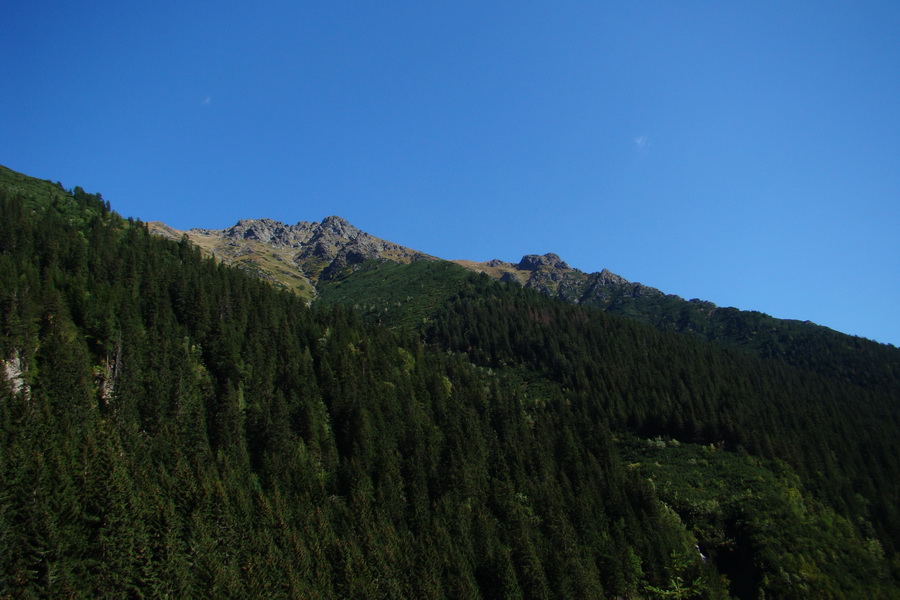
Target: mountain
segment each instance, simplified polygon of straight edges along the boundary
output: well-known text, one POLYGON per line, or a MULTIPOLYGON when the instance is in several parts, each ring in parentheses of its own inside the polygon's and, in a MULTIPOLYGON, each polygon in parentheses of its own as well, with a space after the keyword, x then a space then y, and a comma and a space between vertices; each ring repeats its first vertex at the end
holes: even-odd
MULTIPOLYGON (((516 284, 573 304, 595 308, 649 324, 663 331, 678 332, 827 374, 837 372, 864 385, 873 384, 900 393, 900 362, 890 346, 843 334, 807 321, 777 319, 760 312, 740 310, 697 299, 688 300, 624 278, 605 269, 590 274, 571 267, 554 253, 523 256, 517 264, 496 259, 484 262, 457 260, 449 261, 505 283, 516 284)), ((182 232, 157 222, 149 223, 150 232, 176 241, 184 237, 218 260, 242 269, 311 301, 335 292, 334 281, 350 278, 368 261, 403 264, 442 259, 369 235, 337 216, 329 216, 320 223, 302 221, 292 226, 268 219, 245 219, 223 230, 192 229, 182 232)), ((356 301, 342 294, 341 299, 356 305, 366 290, 356 290, 356 301)), ((392 294, 383 283, 369 282, 365 286, 392 294)), ((421 294, 428 285, 421 283, 414 293, 421 294)), ((427 296, 442 295, 442 290, 431 290, 427 296)), ((404 288, 402 281, 393 282, 394 289, 404 288)))
MULTIPOLYGON (((481 598, 895 598, 900 596, 900 416, 892 380, 898 350, 880 346, 862 373, 822 367, 837 362, 830 344, 793 353, 810 357, 806 364, 660 327, 586 305, 577 305, 440 260, 388 261, 377 253, 360 262, 343 250, 353 243, 343 222, 309 224, 292 233, 272 222, 250 223, 223 245, 281 239, 287 256, 317 257, 321 270, 308 270, 317 295, 314 303, 233 267, 173 231, 167 240, 136 219, 121 219, 100 196, 0 170, 0 597, 481 598)), ((553 256, 537 269, 564 269, 553 256)))
MULTIPOLYGON (((184 237, 201 248, 205 252, 228 264, 247 270, 266 280, 311 299, 317 295, 315 287, 319 279, 327 281, 349 265, 375 260, 406 264, 419 260, 441 260, 436 257, 369 235, 338 216, 328 216, 320 223, 302 221, 290 226, 270 219, 243 219, 230 228, 215 230, 197 228, 181 231, 160 222, 147 223, 151 233, 177 241, 184 237)), ((525 255, 518 264, 495 260, 480 262, 461 260, 451 261, 473 271, 486 273, 502 281, 519 283, 527 287, 577 303, 593 302, 626 296, 635 298, 648 295, 663 296, 661 291, 625 279, 606 270, 590 274, 571 268, 555 254, 525 255)))
POLYGON ((252 273, 263 279, 311 300, 316 294, 315 284, 321 279, 327 279, 337 270, 372 259, 404 263, 420 260, 436 260, 428 255, 378 238, 361 231, 338 216, 328 216, 320 223, 302 221, 292 226, 268 219, 243 219, 230 228, 220 230, 198 229, 180 231, 158 222, 148 223, 151 233, 177 241, 184 237, 217 259, 252 273))
POLYGON ((119 218, 99 197, 0 169, 0 436, 0 594, 5 597, 474 598, 606 598, 641 595, 646 586, 668 591, 670 575, 707 598, 723 598, 723 586, 693 548, 694 536, 658 499, 642 477, 623 468, 606 427, 549 395, 544 406, 524 405, 518 384, 507 375, 488 373, 462 356, 426 344, 421 337, 366 323, 348 307, 309 308, 304 300, 206 257, 192 244, 151 235, 143 222, 119 218))

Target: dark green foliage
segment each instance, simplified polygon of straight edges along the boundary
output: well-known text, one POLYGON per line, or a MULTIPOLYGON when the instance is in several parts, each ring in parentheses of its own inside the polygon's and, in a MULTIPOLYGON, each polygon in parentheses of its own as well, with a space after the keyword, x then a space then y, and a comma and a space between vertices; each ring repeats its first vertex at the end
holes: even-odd
MULTIPOLYGON (((140 222, 122 220, 100 198, 1 170, 0 175, 0 461, 0 598, 60 597, 409 598, 551 598, 728 597, 715 565, 703 562, 694 548, 698 540, 746 539, 752 550, 746 560, 774 593, 795 589, 782 582, 777 564, 787 542, 803 546, 794 572, 814 574, 802 581, 812 596, 856 597, 862 581, 878 581, 870 598, 898 591, 887 566, 896 553, 896 412, 889 393, 837 376, 829 378, 562 303, 435 262, 396 267, 373 264, 333 285, 330 302, 309 308, 298 298, 202 257, 196 248, 151 237, 140 222), (672 488, 648 483, 649 472, 623 463, 612 431, 623 429, 674 436, 780 458, 792 467, 773 471, 745 456, 716 466, 723 480, 747 471, 773 487, 754 496, 714 497, 726 510, 695 515, 671 498, 672 488), (810 516, 782 536, 771 528, 801 508, 810 516), (819 543, 830 558, 806 569, 819 543), (342 304, 341 296, 359 298, 359 310, 342 304), (854 561, 842 570, 831 556, 854 561), (823 538, 809 532, 822 524, 823 538)), ((691 501, 708 501, 699 483, 683 493, 691 501)))
POLYGON ((0 187, 0 296, 4 376, 0 400, 0 597, 473 598, 613 597, 638 594, 648 582, 663 584, 668 574, 665 557, 692 539, 682 524, 665 513, 641 478, 621 469, 601 418, 569 407, 559 393, 538 406, 528 401, 521 379, 495 375, 471 364, 465 356, 425 347, 419 337, 363 323, 356 311, 336 305, 310 311, 301 300, 200 256, 192 247, 151 237, 139 222, 121 220, 96 197, 29 181, 0 187))
POLYGON ((674 440, 628 438, 620 447, 630 463, 629 468, 637 470, 652 480, 661 498, 681 515, 698 539, 698 551, 720 564, 730 580, 732 593, 740 598, 811 598, 888 598, 896 589, 890 580, 880 542, 855 529, 850 521, 805 493, 801 481, 789 467, 780 461, 766 461, 750 456, 724 451, 711 445, 682 444, 674 440))
POLYGON ((347 306, 354 306, 367 320, 395 327, 419 327, 428 322, 439 308, 452 298, 456 289, 471 276, 468 270, 449 262, 422 260, 407 265, 387 262, 371 261, 349 267, 346 273, 333 274, 331 278, 319 283, 318 305, 341 304, 347 306))
POLYGON ((617 293, 606 290, 602 296, 589 293, 575 299, 580 305, 598 307, 607 312, 649 324, 663 331, 675 331, 731 348, 736 348, 766 358, 774 358, 798 367, 831 377, 836 376, 851 382, 871 388, 877 387, 895 394, 900 393, 900 353, 892 346, 840 333, 812 323, 774 318, 761 312, 718 307, 711 303, 694 299, 689 301, 673 295, 627 293, 635 284, 629 284, 617 293))
POLYGON ((485 277, 474 277, 430 327, 432 340, 464 352, 476 363, 496 368, 519 364, 554 381, 615 429, 628 428, 649 435, 663 434, 690 441, 717 443, 789 462, 807 482, 808 487, 844 513, 873 523, 880 538, 893 549, 898 541, 897 503, 900 499, 900 486, 890 474, 900 472, 900 440, 896 434, 900 423, 895 394, 876 386, 864 387, 837 375, 827 377, 771 359, 761 359, 673 333, 665 334, 635 322, 560 303, 516 286, 496 285, 485 277), (865 497, 866 509, 859 507, 858 495, 865 497))
MULTIPOLYGON (((525 289, 495 283, 484 276, 470 276, 464 281, 436 281, 446 295, 450 286, 457 291, 450 301, 429 315, 427 329, 430 342, 465 354, 470 360, 520 382, 525 400, 539 405, 557 389, 570 401, 613 429, 673 437, 785 461, 800 475, 804 487, 853 529, 836 529, 854 540, 867 539, 895 558, 898 538, 897 505, 900 489, 892 474, 899 471, 898 413, 890 373, 898 354, 895 349, 841 336, 869 350, 876 345, 883 358, 870 353, 870 385, 828 366, 843 359, 824 350, 799 345, 793 352, 822 360, 798 367, 791 358, 755 357, 742 348, 726 349, 680 334, 664 332, 594 310, 565 305, 525 289)), ((816 579, 819 590, 853 588, 846 581, 838 584, 826 577, 816 579)), ((409 287, 424 285, 418 274, 407 269, 409 287)), ((368 303, 377 305, 377 286, 368 284, 368 303)), ((859 584, 868 580, 863 569, 846 577, 859 584)), ((881 561, 875 570, 883 575, 888 569, 891 558, 881 561)), ((364 275, 367 282, 378 282, 376 272, 364 275)), ((889 579, 885 590, 895 590, 889 579)))

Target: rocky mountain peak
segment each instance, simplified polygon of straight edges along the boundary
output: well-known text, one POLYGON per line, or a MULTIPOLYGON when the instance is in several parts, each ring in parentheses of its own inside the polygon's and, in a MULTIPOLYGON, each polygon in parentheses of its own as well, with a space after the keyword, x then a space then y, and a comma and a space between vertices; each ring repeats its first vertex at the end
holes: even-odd
POLYGON ((239 220, 236 224, 226 229, 214 230, 197 228, 182 232, 159 223, 153 225, 153 232, 175 240, 186 234, 190 240, 222 261, 248 270, 266 279, 310 297, 316 296, 315 282, 322 278, 328 278, 369 259, 404 263, 433 257, 365 233, 341 217, 332 215, 319 222, 301 221, 292 226, 269 218, 239 220))
POLYGON ((253 240, 274 245, 290 245, 290 240, 293 228, 289 227, 282 223, 271 219, 265 218, 261 219, 241 219, 233 226, 221 232, 223 238, 253 240))
POLYGON ((549 253, 542 255, 524 255, 517 266, 518 269, 530 271, 538 270, 542 267, 547 267, 555 269, 570 269, 569 265, 563 261, 559 256, 554 253, 549 253))
POLYGON ((331 215, 324 218, 321 224, 326 227, 339 228, 352 227, 352 225, 346 220, 341 217, 335 215, 331 215))
POLYGON ((603 270, 596 275, 597 282, 606 285, 620 285, 629 284, 630 282, 624 278, 604 268, 603 270))
POLYGON ((358 229, 350 224, 347 220, 337 216, 327 216, 319 225, 318 230, 319 235, 331 235, 349 239, 353 239, 357 237, 361 234, 366 235, 358 229))

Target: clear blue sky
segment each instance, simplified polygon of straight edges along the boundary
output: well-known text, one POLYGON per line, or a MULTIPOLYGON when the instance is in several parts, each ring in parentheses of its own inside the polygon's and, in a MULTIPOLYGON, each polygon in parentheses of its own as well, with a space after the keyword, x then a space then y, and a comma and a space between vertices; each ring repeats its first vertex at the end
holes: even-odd
POLYGON ((900 1, 881 2, 392 2, 38 2, 5 2, 0 25, 0 165, 102 194, 122 214, 182 227, 228 227, 240 218, 268 217, 291 223, 337 214, 374 235, 446 258, 518 260, 522 254, 553 252, 586 272, 603 269, 687 297, 816 323, 900 346, 900 1))

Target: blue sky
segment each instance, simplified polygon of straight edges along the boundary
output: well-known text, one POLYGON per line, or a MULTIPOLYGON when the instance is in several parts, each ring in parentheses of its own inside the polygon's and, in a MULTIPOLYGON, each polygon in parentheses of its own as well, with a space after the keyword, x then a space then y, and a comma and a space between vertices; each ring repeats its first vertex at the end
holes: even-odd
POLYGON ((609 270, 671 293, 787 318, 806 319, 852 334, 900 346, 900 3, 890 2, 198 2, 7 2, 0 32, 0 165, 102 194, 122 214, 182 227, 223 228, 242 218, 269 217, 291 223, 337 214, 374 235, 446 258, 518 260, 522 254, 554 252, 580 270, 609 270))

